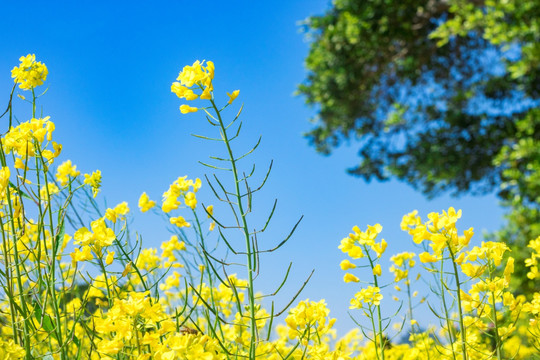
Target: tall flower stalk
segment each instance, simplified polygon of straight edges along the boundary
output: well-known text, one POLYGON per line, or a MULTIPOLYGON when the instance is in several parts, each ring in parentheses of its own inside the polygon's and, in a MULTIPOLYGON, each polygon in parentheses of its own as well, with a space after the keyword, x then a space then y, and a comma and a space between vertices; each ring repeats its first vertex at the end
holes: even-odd
MULTIPOLYGON (((219 107, 214 96, 213 82, 215 67, 211 61, 203 62, 196 61, 193 65, 184 67, 178 76, 177 81, 172 84, 171 89, 178 97, 190 101, 199 99, 208 101, 209 105, 200 108, 184 104, 180 106, 180 111, 184 114, 195 112, 201 110, 205 112, 207 121, 214 127, 218 129, 219 137, 195 136, 208 141, 221 141, 225 146, 227 157, 209 156, 215 162, 226 163, 226 167, 200 162, 205 166, 213 170, 222 170, 230 173, 232 178, 232 190, 228 190, 218 176, 214 175, 213 179, 207 178, 209 184, 217 198, 228 205, 235 221, 235 225, 228 225, 212 214, 208 214, 217 225, 220 237, 225 243, 228 249, 235 255, 245 255, 244 265, 247 277, 248 313, 249 325, 248 359, 253 359, 257 358, 257 344, 262 340, 259 323, 269 318, 271 323, 273 318, 286 310, 287 306, 281 311, 261 316, 255 292, 255 280, 258 274, 260 254, 267 252, 273 252, 285 244, 293 233, 300 220, 296 224, 287 237, 273 248, 266 250, 259 250, 257 234, 264 232, 273 215, 276 206, 275 202, 262 230, 250 230, 249 215, 252 211, 252 200, 253 194, 261 189, 265 184, 271 169, 271 165, 261 183, 254 189, 248 181, 254 174, 255 167, 247 174, 238 168, 238 160, 242 159, 251 154, 260 144, 260 138, 250 150, 239 156, 233 151, 232 142, 239 137, 242 123, 236 124, 242 110, 242 106, 231 122, 226 123, 223 114, 224 110, 228 108, 239 95, 239 89, 227 94, 228 100, 224 107, 219 107), (229 240, 225 233, 229 229, 235 229, 241 232, 245 249, 240 250, 236 242, 229 240)), ((214 262, 225 266, 227 261, 214 258, 205 251, 204 255, 212 271, 208 276, 216 276, 225 286, 230 287, 236 292, 236 285, 222 280, 215 271, 214 262)), ((278 289, 273 295, 283 287, 282 283, 278 289)), ((288 270, 283 281, 288 277, 288 270)))

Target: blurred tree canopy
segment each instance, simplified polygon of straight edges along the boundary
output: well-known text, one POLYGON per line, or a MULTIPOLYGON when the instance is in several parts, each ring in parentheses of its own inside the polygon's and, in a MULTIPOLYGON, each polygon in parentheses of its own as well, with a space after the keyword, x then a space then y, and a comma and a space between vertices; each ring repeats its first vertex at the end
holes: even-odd
POLYGON ((359 163, 347 170, 351 174, 369 180, 373 178, 384 180, 394 177, 409 183, 429 196, 434 196, 446 190, 456 194, 470 192, 476 194, 497 190, 504 204, 510 208, 507 226, 494 236, 508 241, 525 253, 527 240, 539 235, 540 170, 540 0, 335 0, 332 7, 323 15, 310 17, 304 22, 304 30, 311 43, 306 63, 308 75, 297 91, 318 111, 312 120, 314 127, 306 136, 319 152, 328 154, 343 142, 359 145, 359 163))

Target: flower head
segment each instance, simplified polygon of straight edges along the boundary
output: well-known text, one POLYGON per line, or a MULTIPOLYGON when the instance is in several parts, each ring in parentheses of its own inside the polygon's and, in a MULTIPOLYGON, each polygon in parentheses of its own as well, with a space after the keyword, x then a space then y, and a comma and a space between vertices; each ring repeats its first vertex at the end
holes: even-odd
POLYGON ((380 292, 380 288, 371 286, 368 286, 367 288, 360 290, 350 302, 350 309, 356 309, 362 308, 364 304, 372 305, 376 306, 380 305, 380 301, 382 300, 383 296, 380 292))
POLYGON ((227 92, 227 94, 229 98, 228 104, 232 104, 233 101, 238 97, 240 90, 236 90, 231 93, 231 94, 227 92))
POLYGON ((46 66, 40 62, 35 62, 35 54, 28 54, 27 56, 23 56, 19 58, 20 64, 18 67, 14 67, 11 72, 14 79, 14 82, 19 84, 19 87, 23 90, 29 90, 38 86, 42 85, 46 79, 48 74, 48 70, 46 66))

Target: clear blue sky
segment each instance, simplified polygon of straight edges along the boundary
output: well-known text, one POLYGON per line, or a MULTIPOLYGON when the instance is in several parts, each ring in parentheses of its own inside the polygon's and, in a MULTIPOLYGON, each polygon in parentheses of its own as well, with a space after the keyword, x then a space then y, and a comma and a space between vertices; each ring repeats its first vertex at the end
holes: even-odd
MULTIPOLYGON (((343 282, 339 263, 344 257, 336 247, 355 224, 361 227, 378 222, 385 227, 382 234, 389 244, 386 259, 393 253, 413 250, 412 241, 398 228, 402 215, 416 208, 422 215, 452 206, 463 209, 462 230, 474 225, 477 243, 482 239, 482 231, 498 230, 502 222, 502 211, 495 196, 451 198, 445 195, 430 202, 406 184, 392 182, 367 184, 346 174, 345 169, 357 161, 355 144, 341 147, 330 157, 319 156, 301 135, 311 127, 307 120, 313 113, 293 91, 306 75, 303 61, 309 48, 299 31, 298 22, 327 8, 329 1, 302 0, 298 1, 205 1, 99 2, 25 3, 25 9, 17 2, 3 2, 0 9, 5 16, 0 24, 0 106, 5 107, 12 83, 9 72, 21 56, 32 52, 49 67, 48 92, 41 103, 57 127, 55 138, 65 146, 62 161, 69 158, 84 172, 100 169, 103 175, 103 190, 99 199, 113 205, 126 199, 134 211, 139 195, 144 191, 157 200, 177 176, 201 177, 208 170, 196 162, 224 150, 192 137, 190 133, 209 134, 211 130, 201 114, 181 115, 178 108, 182 101, 169 91, 181 67, 198 59, 212 60, 216 65, 215 89, 218 97, 236 89, 242 90, 236 104, 245 103, 244 118, 245 128, 237 149, 247 149, 262 134, 262 144, 251 160, 259 164, 259 172, 273 158, 274 170, 266 188, 255 198, 255 220, 260 220, 267 214, 275 197, 279 199, 278 208, 269 232, 260 239, 261 245, 278 243, 302 214, 305 218, 290 242, 279 253, 262 258, 262 275, 258 284, 261 290, 272 289, 280 279, 278 270, 293 261, 293 275, 286 290, 291 295, 313 268, 317 271, 300 298, 326 299, 341 333, 353 326, 347 315, 349 299, 359 288, 343 282)), ((157 246, 168 237, 164 224, 158 218, 135 211, 134 226, 144 236, 146 247, 157 246)), ((19 100, 14 109, 23 119, 28 110, 19 100)), ((211 190, 204 186, 200 195, 210 204, 211 190)), ((283 304, 287 296, 279 296, 278 301, 283 304)))

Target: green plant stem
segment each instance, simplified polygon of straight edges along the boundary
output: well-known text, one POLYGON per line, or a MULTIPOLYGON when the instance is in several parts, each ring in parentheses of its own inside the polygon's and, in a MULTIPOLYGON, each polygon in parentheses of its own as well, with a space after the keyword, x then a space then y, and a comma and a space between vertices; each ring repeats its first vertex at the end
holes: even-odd
MULTIPOLYGON (((385 342, 383 337, 382 320, 381 309, 380 304, 376 305, 377 309, 378 325, 378 335, 380 343, 381 352, 381 356, 382 360, 386 359, 385 358, 385 354, 384 350, 385 342)), ((369 250, 365 244, 364 246, 364 250, 367 255, 369 261, 372 272, 373 273, 374 265, 374 262, 371 257, 369 250)), ((379 288, 377 276, 373 274, 373 279, 375 280, 373 280, 375 287, 379 288)), ((377 349, 376 340, 375 342, 376 347, 377 349)), ((378 356, 377 354, 377 358, 379 358, 378 356)))
POLYGON ((412 300, 411 289, 410 284, 410 280, 408 274, 407 276, 406 281, 408 300, 408 305, 409 319, 411 323, 411 330, 414 334, 414 328, 412 324, 413 317, 412 300))
MULTIPOLYGON (((61 360, 65 360, 66 358, 65 347, 63 342, 62 331, 61 317, 59 309, 55 283, 56 283, 55 269, 56 265, 56 246, 54 238, 54 229, 52 216, 51 199, 48 187, 47 174, 47 166, 44 161, 38 141, 34 138, 34 146, 37 151, 35 155, 36 169, 37 187, 38 205, 40 221, 38 225, 37 240, 40 244, 39 236, 40 232, 43 232, 43 242, 46 250, 46 239, 44 219, 45 215, 42 208, 41 193, 40 171, 39 160, 41 160, 41 165, 43 165, 43 170, 48 202, 50 229, 50 233, 53 253, 51 259, 49 267, 49 275, 50 279, 47 283, 51 294, 56 327, 55 331, 60 350, 60 356, 61 360)), ((32 94, 33 98, 32 105, 32 115, 34 119, 36 115, 36 101, 37 99, 33 87, 32 89, 32 94)))
POLYGON ((462 305, 461 302, 461 287, 457 265, 455 261, 455 255, 451 247, 450 241, 447 241, 448 248, 450 253, 454 272, 455 279, 456 279, 458 306, 460 327, 461 337, 461 345, 463 357, 464 360, 468 359, 467 353, 466 342, 466 330, 464 325, 462 305))
MULTIPOLYGON (((31 360, 32 358, 30 351, 30 328, 29 323, 30 319, 26 302, 23 293, 23 288, 21 274, 18 250, 14 216, 10 190, 6 189, 6 194, 9 212, 11 231, 13 235, 14 263, 16 272, 18 290, 19 292, 19 300, 21 303, 20 309, 22 310, 23 326, 24 346, 26 354, 25 357, 27 360, 31 360)), ((0 140, 0 146, 1 162, 3 167, 7 166, 2 142, 0 140)), ((12 294, 11 300, 14 301, 14 294, 12 294)), ((13 334, 16 336, 17 332, 13 334)), ((3 225, 1 229, 4 229, 3 225)))
MULTIPOLYGON (((493 314, 493 318, 495 329, 495 336, 496 348, 497 360, 501 360, 502 358, 501 350, 502 344, 499 334, 499 326, 498 322, 496 304, 496 300, 495 293, 491 291, 491 302, 493 314)), ((489 260, 489 272, 490 280, 493 280, 493 276, 494 270, 493 272, 491 260, 489 260)))
MULTIPOLYGON (((47 205, 45 210, 45 214, 42 214, 40 185, 40 177, 38 172, 37 178, 40 218, 43 223, 47 211, 49 216, 49 226, 52 248, 52 253, 50 259, 49 271, 50 281, 48 281, 50 289, 55 317, 57 338, 60 348, 61 359, 64 360, 66 357, 62 334, 62 330, 61 317, 58 305, 58 300, 56 290, 56 271, 57 241, 54 229, 51 202, 51 195, 49 190, 46 166, 42 153, 41 148, 37 140, 34 140, 34 145, 39 155, 43 168, 45 187, 47 198, 47 205)), ((46 247, 45 225, 43 225, 43 241, 46 247)), ((38 159, 36 155, 36 171, 39 172, 38 159)), ((39 240, 39 230, 38 232, 38 242, 39 240)))
POLYGON ((237 200, 237 205, 241 216, 243 233, 246 246, 246 251, 248 275, 248 291, 250 314, 250 326, 251 334, 249 354, 249 359, 255 359, 255 344, 257 340, 255 301, 253 281, 254 264, 252 259, 253 255, 250 242, 250 234, 248 228, 246 216, 248 215, 244 212, 238 177, 238 173, 235 160, 225 126, 220 113, 213 99, 212 98, 211 103, 217 115, 224 143, 225 143, 231 164, 235 187, 235 193, 237 200))
MULTIPOLYGON (((369 318, 371 322, 373 331, 374 333, 374 340, 373 342, 375 347, 375 351, 377 359, 380 359, 379 352, 379 346, 377 342, 378 333, 377 330, 374 320, 374 316, 371 306, 371 304, 369 310, 370 314, 369 318)), ((384 352, 381 348, 381 352, 383 352, 384 354, 384 352)), ((367 315, 366 312, 365 315, 367 315)))
MULTIPOLYGON (((210 293, 211 301, 213 307, 216 314, 219 314, 219 309, 215 299, 214 288, 214 282, 206 254, 200 257, 203 259, 205 267, 208 277, 210 293)), ((204 239, 200 222, 196 213, 195 210, 191 209, 196 221, 199 236, 202 244, 204 244, 204 239)), ((225 335, 222 328, 221 323, 219 316, 215 316, 215 321, 219 330, 219 332, 223 340, 225 340, 225 335)), ((210 320, 209 325, 210 327, 210 320)))
POLYGON ((444 252, 441 256, 440 280, 441 294, 441 298, 445 315, 448 331, 449 342, 451 347, 453 359, 456 360, 456 356, 455 351, 453 345, 454 341, 453 334, 453 329, 446 301, 445 291, 444 274, 444 252))

